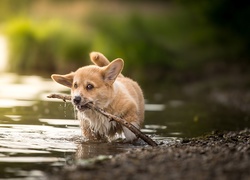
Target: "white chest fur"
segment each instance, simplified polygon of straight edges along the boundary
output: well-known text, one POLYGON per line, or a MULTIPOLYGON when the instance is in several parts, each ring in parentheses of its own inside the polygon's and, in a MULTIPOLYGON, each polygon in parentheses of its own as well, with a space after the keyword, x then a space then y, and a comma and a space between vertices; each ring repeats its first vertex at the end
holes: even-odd
POLYGON ((110 120, 101 114, 95 111, 91 110, 86 110, 82 112, 78 112, 78 118, 80 121, 80 125, 82 128, 82 129, 86 128, 86 124, 88 128, 89 127, 92 132, 100 135, 101 136, 106 137, 110 135, 110 133, 111 129, 115 129, 116 125, 116 122, 110 120))

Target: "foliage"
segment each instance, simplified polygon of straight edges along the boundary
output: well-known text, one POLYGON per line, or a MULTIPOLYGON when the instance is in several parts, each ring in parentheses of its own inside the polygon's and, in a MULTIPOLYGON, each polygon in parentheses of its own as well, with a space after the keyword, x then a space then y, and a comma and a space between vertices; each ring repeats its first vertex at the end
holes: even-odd
POLYGON ((35 22, 28 19, 20 19, 9 21, 5 28, 5 32, 8 36, 9 40, 10 57, 9 70, 18 72, 37 71, 43 72, 62 71, 66 71, 70 68, 79 66, 79 60, 83 61, 88 56, 84 53, 89 51, 87 44, 89 39, 82 37, 82 36, 80 31, 76 29, 71 26, 66 26, 61 22, 57 21, 39 22, 35 22))
POLYGON ((195 16, 203 17, 207 21, 211 24, 209 25, 214 28, 216 32, 215 36, 216 42, 213 44, 217 44, 223 51, 220 58, 228 61, 246 61, 246 59, 249 59, 250 53, 249 49, 250 45, 250 33, 249 35, 250 28, 250 24, 248 19, 250 18, 250 2, 241 0, 237 1, 231 0, 222 0, 218 1, 214 0, 209 1, 203 0, 195 1, 197 0, 184 1, 186 0, 175 0, 180 3, 178 4, 195 16))
MULTIPOLYGON (((99 51, 103 53, 111 60, 120 57, 124 59, 125 63, 125 72, 131 76, 137 76, 136 79, 148 80, 149 78, 160 81, 164 79, 169 71, 184 71, 201 72, 206 65, 220 62, 224 63, 233 62, 246 62, 249 58, 249 24, 247 20, 249 19, 249 7, 247 3, 239 4, 231 0, 213 1, 206 1, 204 0, 198 1, 171 0, 166 2, 162 1, 156 1, 155 4, 159 3, 167 11, 146 11, 130 8, 134 10, 127 10, 135 4, 142 9, 144 8, 142 1, 129 1, 126 11, 123 10, 124 1, 120 1, 121 4, 111 13, 100 8, 102 3, 98 2, 85 14, 77 13, 77 19, 65 18, 64 13, 59 21, 53 19, 47 20, 41 16, 40 22, 33 17, 13 20, 8 20, 4 26, 5 31, 9 38, 11 55, 10 64, 10 70, 19 72, 22 71, 26 72, 32 70, 37 71, 56 72, 54 71, 66 72, 74 70, 78 67, 89 63, 88 53, 91 51, 99 51)), ((79 3, 79 1, 58 1, 54 0, 53 3, 63 5, 61 8, 68 6, 73 2, 79 3)), ((22 9, 32 6, 35 2, 26 0, 28 5, 22 3, 22 9)), ((151 2, 152 4, 151 9, 160 7, 151 2)), ((6 7, 12 10, 12 5, 7 3, 6 7)), ((144 7, 148 8, 149 0, 144 7)))
POLYGON ((10 0, 1 0, 0 3, 0 22, 9 19, 11 17, 16 17, 18 13, 23 13, 31 6, 33 2, 36 2, 33 0, 10 0))
POLYGON ((216 47, 214 36, 214 30, 207 22, 203 22, 199 19, 195 19, 182 9, 180 9, 173 12, 179 11, 178 15, 169 13, 164 15, 141 16, 140 14, 136 13, 132 14, 126 18, 115 17, 106 15, 101 17, 92 15, 89 25, 97 29, 97 34, 93 41, 94 49, 98 49, 104 53, 109 57, 122 57, 126 62, 126 66, 130 68, 126 70, 130 73, 134 72, 138 76, 145 76, 144 79, 151 78, 161 80, 169 70, 180 70, 193 69, 208 61, 212 60, 219 52, 219 47, 216 47), (144 75, 146 71, 149 75, 144 75))

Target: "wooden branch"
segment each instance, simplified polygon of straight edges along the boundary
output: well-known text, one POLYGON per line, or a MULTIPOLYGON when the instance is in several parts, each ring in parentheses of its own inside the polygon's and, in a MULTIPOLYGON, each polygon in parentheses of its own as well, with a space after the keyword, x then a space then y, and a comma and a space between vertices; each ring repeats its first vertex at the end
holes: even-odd
MULTIPOLYGON (((111 120, 113 120, 117 122, 126 127, 132 132, 139 138, 140 138, 150 145, 153 146, 157 146, 158 144, 149 137, 141 132, 141 131, 132 124, 121 118, 117 116, 111 114, 107 112, 102 109, 95 106, 91 103, 88 103, 86 106, 89 108, 98 112, 111 120)), ((46 97, 50 98, 54 98, 61 99, 66 102, 66 100, 71 101, 71 97, 70 95, 52 94, 46 97)))

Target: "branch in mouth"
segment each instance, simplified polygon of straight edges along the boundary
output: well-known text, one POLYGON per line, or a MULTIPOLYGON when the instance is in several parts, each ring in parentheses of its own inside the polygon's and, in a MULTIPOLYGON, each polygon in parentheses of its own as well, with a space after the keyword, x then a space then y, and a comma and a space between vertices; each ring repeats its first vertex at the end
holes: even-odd
MULTIPOLYGON (((152 146, 158 146, 158 144, 149 137, 141 132, 141 131, 132 124, 121 118, 117 116, 113 115, 109 113, 108 113, 102 109, 95 106, 94 105, 93 103, 89 102, 83 105, 79 105, 82 106, 79 108, 85 108, 85 107, 96 111, 108 118, 108 119, 113 120, 117 122, 126 127, 138 137, 145 141, 147 143, 152 146)), ((67 101, 65 100, 71 101, 71 97, 70 95, 52 94, 46 97, 50 98, 54 98, 61 99, 65 102, 67 101)))
POLYGON ((89 103, 86 103, 82 105, 78 105, 76 106, 79 111, 83 111, 87 109, 89 109, 87 104, 89 103))

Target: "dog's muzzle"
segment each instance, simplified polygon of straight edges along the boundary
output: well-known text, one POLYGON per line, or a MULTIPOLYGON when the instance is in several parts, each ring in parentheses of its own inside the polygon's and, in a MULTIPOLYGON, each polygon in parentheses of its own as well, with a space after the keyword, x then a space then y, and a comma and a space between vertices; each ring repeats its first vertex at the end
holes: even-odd
POLYGON ((80 104, 82 99, 81 96, 74 96, 73 101, 74 105, 79 105, 80 104))
POLYGON ((73 100, 72 100, 74 105, 76 106, 78 110, 82 111, 88 108, 87 105, 88 101, 85 99, 84 99, 80 96, 74 96, 73 100))

